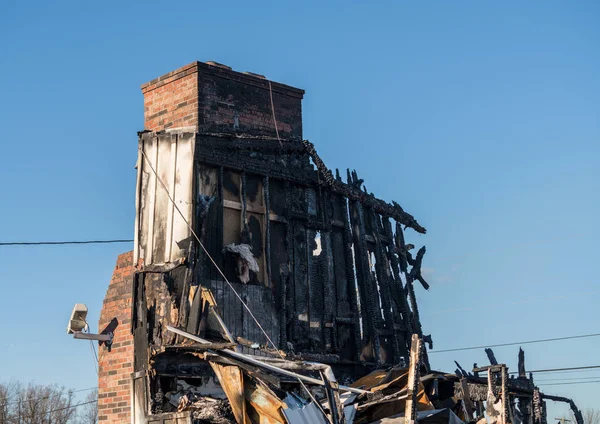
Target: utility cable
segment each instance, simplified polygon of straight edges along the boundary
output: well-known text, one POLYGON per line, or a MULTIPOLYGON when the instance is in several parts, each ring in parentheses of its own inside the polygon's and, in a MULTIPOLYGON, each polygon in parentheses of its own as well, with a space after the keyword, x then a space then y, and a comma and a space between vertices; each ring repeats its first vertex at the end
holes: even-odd
POLYGON ((556 341, 576 339, 594 337, 600 336, 600 333, 592 333, 594 334, 589 334, 556 338, 533 340, 505 343, 489 345, 485 345, 466 347, 448 349, 440 350, 434 350, 428 351, 428 354, 433 354, 438 353, 471 350, 499 347, 530 344, 539 343, 551 342, 556 341))
POLYGON ((49 245, 71 245, 94 244, 103 244, 126 243, 135 241, 131 239, 114 239, 112 240, 94 240, 72 241, 46 241, 24 242, 0 242, 0 246, 26 246, 49 245))
POLYGON ((551 382, 562 381, 583 380, 587 380, 600 379, 600 376, 583 377, 579 377, 577 376, 575 377, 559 378, 539 379, 535 379, 535 382, 551 382))
POLYGON ((64 410, 71 409, 81 406, 99 402, 97 401, 99 400, 92 400, 94 401, 90 401, 77 404, 65 407, 47 411, 47 414, 64 410))
POLYGON ((594 381, 587 381, 575 382, 555 383, 550 383, 540 384, 540 386, 555 386, 566 385, 581 384, 596 383, 600 383, 600 380, 596 380, 594 381))
MULTIPOLYGON (((557 372, 565 371, 580 370, 589 370, 593 369, 600 368, 600 365, 595 365, 591 366, 572 367, 564 368, 546 369, 538 370, 534 370, 526 371, 529 373, 536 373, 557 372)), ((518 372, 511 372, 508 374, 518 374, 518 372)))
MULTIPOLYGON (((232 285, 218 265, 205 247, 187 219, 177 205, 167 187, 158 174, 144 150, 140 146, 139 150, 146 160, 154 175, 160 183, 172 204, 177 211, 200 246, 218 272, 241 303, 248 312, 268 341, 283 360, 285 359, 253 313, 249 307, 232 285)), ((298 380, 316 406, 320 409, 326 419, 331 422, 331 421, 320 404, 314 397, 300 378, 298 380)))
MULTIPOLYGON (((17 401, 9 402, 5 404, 6 406, 21 403, 32 402, 32 401, 48 399, 54 395, 49 395, 47 396, 40 397, 29 399, 30 398, 17 401)), ((69 393, 76 393, 80 392, 93 390, 99 388, 97 386, 88 388, 69 391, 67 391, 67 395, 69 393)), ((0 401, 6 400, 9 398, 0 398, 0 401)))

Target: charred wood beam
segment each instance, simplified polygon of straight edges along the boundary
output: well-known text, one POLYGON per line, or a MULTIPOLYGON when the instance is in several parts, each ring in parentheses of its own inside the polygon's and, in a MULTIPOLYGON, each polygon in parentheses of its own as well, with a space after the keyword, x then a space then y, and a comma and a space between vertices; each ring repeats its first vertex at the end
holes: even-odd
POLYGON ((405 274, 407 280, 406 289, 412 311, 413 322, 412 323, 413 330, 421 337, 423 336, 416 297, 413 286, 413 280, 411 275, 408 271, 408 250, 404 240, 403 230, 398 222, 396 225, 396 243, 400 260, 400 266, 405 274))
MULTIPOLYGON (((217 192, 218 192, 219 212, 217 215, 217 242, 222 245, 224 238, 224 168, 221 166, 219 170, 217 192)), ((214 258, 222 269, 223 267, 223 256, 220 247, 217 251, 219 256, 218 258, 214 258)), ((207 266, 212 270, 209 275, 213 275, 218 278, 212 278, 210 279, 217 279, 221 280, 220 276, 218 277, 215 270, 207 261, 204 270, 207 266)))
POLYGON ((502 403, 502 407, 503 423, 506 424, 512 423, 513 419, 512 420, 511 405, 510 396, 508 388, 508 373, 506 365, 502 365, 501 376, 502 403))
POLYGON ((462 367, 457 361, 454 361, 458 369, 457 370, 457 375, 460 377, 467 377, 472 376, 465 370, 462 367))
POLYGON ((462 389, 463 396, 462 398, 465 409, 467 421, 472 421, 474 418, 474 405, 470 397, 469 389, 468 380, 463 377, 460 382, 462 389))
MULTIPOLYGON (((390 238, 390 245, 388 250, 388 254, 390 261, 393 275, 392 292, 396 301, 398 309, 400 312, 402 317, 402 321, 406 329, 405 334, 411 335, 414 331, 410 317, 410 310, 407 299, 406 290, 403 284, 400 274, 402 268, 399 259, 396 254, 397 248, 396 244, 397 238, 394 240, 391 223, 386 217, 383 221, 385 235, 390 238)), ((403 355, 408 356, 409 342, 408 337, 405 336, 401 348, 404 352, 403 355)))
POLYGON ((489 360, 491 365, 498 365, 498 363, 495 357, 493 350, 490 348, 485 348, 485 352, 488 357, 489 360))
POLYGON ((424 245, 417 253, 416 257, 413 261, 411 253, 408 251, 406 252, 408 261, 412 267, 410 271, 410 276, 412 281, 418 280, 427 291, 430 287, 423 277, 421 272, 422 264, 423 257, 426 251, 426 247, 424 245))
POLYGON ((196 143, 195 156, 197 160, 219 166, 223 166, 241 171, 250 171, 258 174, 287 179, 299 184, 312 185, 327 185, 333 192, 341 194, 352 200, 357 200, 379 213, 393 218, 404 225, 424 234, 427 230, 419 224, 413 216, 407 213, 395 201, 390 204, 369 194, 334 179, 331 172, 317 155, 313 145, 308 141, 306 145, 291 142, 284 147, 283 154, 294 155, 300 159, 305 155, 307 160, 302 166, 307 167, 306 171, 310 171, 308 156, 312 158, 318 169, 319 176, 314 172, 295 172, 278 166, 268 161, 253 160, 252 167, 243 161, 231 161, 232 150, 239 154, 247 152, 246 156, 253 155, 260 153, 281 155, 281 150, 273 150, 275 146, 272 142, 265 142, 261 140, 226 141, 208 137, 202 136, 201 141, 196 143), (324 177, 322 182, 320 176, 324 177))
MULTIPOLYGON (((409 250, 404 238, 403 231, 400 224, 396 222, 396 246, 400 261, 400 266, 406 277, 406 290, 412 311, 412 326, 414 331, 423 339, 423 334, 416 297, 413 284, 414 280, 410 273, 408 271, 409 258, 412 261, 408 252, 409 250)), ((430 367, 428 357, 425 352, 424 359, 424 363, 429 370, 430 367)), ((431 336, 427 336, 428 342, 432 345, 431 336)))
POLYGON ((425 227, 420 226, 414 217, 403 210, 397 203, 389 204, 373 196, 362 191, 356 185, 360 180, 354 182, 354 184, 345 184, 335 179, 331 171, 326 166, 320 157, 319 157, 313 144, 308 141, 304 141, 304 145, 308 154, 309 154, 316 166, 318 171, 332 191, 343 195, 352 200, 358 200, 366 206, 370 206, 377 212, 393 218, 404 225, 411 228, 420 233, 424 234, 426 231, 425 227))
POLYGON ((294 290, 293 270, 291 266, 291 262, 294 258, 293 239, 293 229, 289 214, 289 206, 291 202, 290 182, 286 181, 284 183, 285 207, 284 213, 287 222, 285 225, 285 246, 287 253, 287 273, 283 272, 281 276, 280 299, 281 304, 280 323, 280 348, 286 351, 291 351, 288 346, 289 335, 288 332, 288 323, 292 322, 295 310, 293 305, 288 305, 288 289, 292 294, 294 290))
POLYGON ((525 367, 525 361, 524 352, 520 347, 518 357, 518 374, 519 378, 527 378, 525 367))
POLYGON ((575 417, 577 424, 584 424, 583 416, 581 412, 576 405, 572 399, 564 397, 558 396, 549 395, 541 393, 541 398, 550 400, 555 401, 568 403, 575 417))
POLYGON ((263 179, 263 200, 265 207, 266 214, 264 218, 265 222, 265 255, 266 259, 265 280, 268 285, 272 290, 275 296, 275 291, 272 283, 271 276, 271 255, 270 226, 271 228, 270 219, 270 205, 269 182, 269 177, 265 176, 263 179))
POLYGON ((534 424, 547 424, 546 412, 546 408, 545 403, 542 397, 542 395, 538 388, 535 388, 533 392, 533 418, 534 424))
POLYGON ((342 199, 344 207, 343 211, 344 217, 344 230, 343 235, 344 251, 345 269, 348 283, 347 290, 350 299, 353 316, 353 323, 355 346, 355 359, 360 362, 361 350, 361 343, 360 316, 359 299, 360 295, 355 286, 357 278, 353 264, 353 254, 352 250, 353 240, 352 227, 350 221, 350 213, 347 199, 342 199))
POLYGON ((387 328, 392 332, 392 347, 394 363, 399 363, 401 356, 399 346, 398 334, 395 329, 394 320, 392 309, 390 284, 389 265, 386 254, 382 251, 383 247, 380 242, 379 235, 379 221, 378 217, 374 211, 370 209, 369 217, 373 228, 374 228, 375 248, 377 281, 379 286, 383 311, 384 316, 387 328))
MULTIPOLYGON (((372 343, 374 359, 377 364, 381 363, 380 352, 380 343, 376 317, 381 314, 376 305, 377 292, 371 281, 368 260, 368 251, 364 237, 366 232, 362 204, 358 201, 354 201, 351 215, 353 227, 356 269, 359 288, 361 295, 361 306, 363 321, 368 329, 368 334, 372 343)), ((365 342, 369 339, 365 337, 365 342)))

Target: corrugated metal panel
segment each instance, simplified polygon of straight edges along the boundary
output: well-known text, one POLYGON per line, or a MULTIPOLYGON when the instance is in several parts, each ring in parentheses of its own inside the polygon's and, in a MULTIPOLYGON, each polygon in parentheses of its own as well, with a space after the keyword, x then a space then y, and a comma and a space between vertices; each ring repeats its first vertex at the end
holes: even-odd
POLYGON ((145 265, 158 265, 173 262, 185 256, 189 247, 190 231, 185 221, 193 224, 193 164, 195 133, 169 133, 157 135, 152 133, 141 134, 139 142, 136 207, 134 260, 143 259, 145 265), (185 218, 184 220, 171 201, 169 194, 185 218))

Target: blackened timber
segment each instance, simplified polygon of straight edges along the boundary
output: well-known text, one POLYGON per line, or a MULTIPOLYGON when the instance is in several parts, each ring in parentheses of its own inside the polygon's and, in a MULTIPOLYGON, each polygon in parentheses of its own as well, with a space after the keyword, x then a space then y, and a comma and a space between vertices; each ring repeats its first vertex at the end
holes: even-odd
MULTIPOLYGON (((221 166, 219 169, 217 193, 218 193, 218 205, 219 211, 218 215, 217 236, 217 241, 222 244, 224 239, 224 172, 224 168, 221 166)), ((219 260, 216 262, 223 268, 223 257, 220 249, 218 249, 218 255, 219 260)), ((211 273, 211 279, 217 279, 216 271, 212 265, 209 269, 213 269, 213 273, 211 273)), ((219 274, 218 279, 221 278, 219 274)))
POLYGON ((350 214, 347 198, 342 198, 344 207, 343 212, 344 231, 343 235, 344 249, 344 255, 347 279, 347 288, 351 304, 354 324, 354 338, 356 354, 356 360, 359 361, 361 356, 361 349, 360 342, 362 339, 360 324, 361 311, 359 305, 359 293, 356 286, 357 277, 355 273, 353 254, 352 248, 353 242, 352 227, 350 221, 350 214))
MULTIPOLYGON (((246 172, 241 172, 241 201, 242 209, 241 211, 243 227, 240 241, 251 246, 249 230, 248 229, 247 206, 247 183, 246 172), (249 238, 245 240, 245 234, 249 238)), ((253 252, 256 256, 258 252, 253 252)))
POLYGON ((518 362, 518 374, 519 378, 527 378, 525 367, 525 363, 524 352, 521 347, 520 349, 519 347, 518 362))
MULTIPOLYGON (((323 272, 322 262, 323 258, 321 245, 321 255, 314 255, 317 248, 317 233, 313 230, 309 228, 306 232, 307 236, 307 242, 306 259, 308 267, 308 271, 307 275, 308 279, 308 300, 310 347, 310 351, 315 352, 323 352, 324 292, 324 280, 326 276, 323 272)), ((323 238, 323 232, 320 235, 322 244, 323 238)))
POLYGON ((288 339, 295 336, 294 328, 290 328, 291 323, 296 320, 294 301, 295 285, 294 276, 295 272, 294 259, 294 242, 293 225, 289 213, 289 206, 291 201, 290 182, 284 181, 284 192, 285 198, 284 213, 287 222, 285 225, 285 246, 287 253, 288 263, 287 272, 287 277, 282 278, 282 282, 286 285, 282 289, 282 308, 284 308, 282 315, 284 322, 281 332, 285 332, 285 337, 282 338, 281 347, 287 351, 291 349, 288 348, 288 339))
POLYGON ((375 239, 375 252, 376 262, 375 266, 377 277, 377 282, 379 286, 382 307, 387 329, 392 332, 392 344, 393 360, 386 359, 387 363, 399 363, 400 359, 399 341, 397 333, 395 329, 391 300, 390 280, 389 267, 387 257, 382 251, 383 247, 379 240, 380 228, 378 216, 371 208, 369 214, 373 229, 373 235, 375 239))
POLYGON ((351 210, 351 215, 353 226, 355 257, 358 283, 361 294, 361 298, 365 303, 361 309, 363 321, 368 329, 365 335, 363 343, 371 340, 372 344, 374 360, 377 364, 381 364, 380 351, 380 342, 376 324, 376 317, 381 313, 377 310, 375 302, 377 294, 373 289, 371 282, 368 260, 368 252, 364 236, 366 231, 365 228, 363 212, 361 203, 356 199, 351 210))
POLYGON ((581 412, 576 405, 573 400, 568 398, 557 396, 541 394, 542 399, 548 399, 554 401, 565 402, 569 404, 572 411, 575 417, 577 424, 584 424, 583 416, 581 412))
POLYGON ((308 153, 315 164, 318 170, 324 178, 326 183, 330 186, 332 191, 338 193, 342 194, 352 200, 358 200, 366 206, 371 206, 377 212, 392 217, 396 220, 420 233, 425 233, 426 229, 418 224, 415 218, 411 215, 407 213, 395 202, 391 205, 364 192, 349 184, 345 185, 334 178, 332 172, 327 168, 322 160, 318 155, 314 146, 311 142, 305 140, 304 143, 308 153))
POLYGON ((490 348, 484 348, 485 352, 489 360, 491 365, 498 365, 498 362, 495 357, 493 350, 490 348))
POLYGON ((305 144, 294 142, 285 143, 284 152, 274 150, 274 143, 263 140, 227 140, 198 135, 195 151, 195 156, 198 161, 218 166, 224 166, 231 169, 250 172, 270 177, 286 179, 295 183, 312 186, 326 184, 332 192, 344 195, 351 200, 358 200, 366 206, 371 207, 378 213, 388 216, 420 233, 425 233, 426 229, 419 224, 413 216, 407 213, 395 202, 390 204, 354 187, 335 180, 314 149, 313 143, 307 142, 305 144), (310 156, 320 172, 320 177, 313 169, 308 160, 310 156), (282 166, 281 160, 289 162, 287 166, 282 166), (298 165, 292 166, 292 162, 298 165))
MULTIPOLYGON (((400 275, 400 271, 398 258, 395 253, 394 244, 394 239, 392 231, 391 223, 387 217, 383 219, 384 232, 390 241, 387 254, 391 265, 393 279, 391 282, 391 291, 397 307, 396 310, 400 312, 402 321, 406 330, 406 334, 412 334, 413 332, 412 326, 410 320, 409 307, 402 281, 400 275)), ((407 341, 405 336, 400 342, 401 355, 408 358, 407 341)))
MULTIPOLYGON (((421 337, 423 336, 416 297, 414 290, 412 278, 410 273, 406 271, 406 280, 407 278, 406 288, 410 302, 412 313, 413 322, 412 323, 414 331, 421 337)), ((397 243, 399 243, 398 248, 400 252, 407 252, 406 244, 405 246, 404 242, 403 231, 399 223, 398 225, 397 223, 396 230, 397 243)))
POLYGON ((270 206, 269 183, 269 177, 267 176, 263 178, 263 199, 266 213, 264 218, 265 226, 265 254, 266 258, 265 281, 268 287, 272 287, 271 288, 275 297, 276 293, 271 280, 271 250, 270 229, 271 225, 270 220, 270 206))
POLYGON ((412 267, 410 273, 412 281, 418 280, 427 291, 430 286, 425 280, 422 275, 421 269, 423 257, 426 251, 426 247, 424 245, 417 253, 416 257, 413 261, 409 251, 407 252, 407 256, 410 263, 412 267))
POLYGON ((323 294, 324 298, 322 322, 323 326, 324 348, 325 352, 331 351, 332 349, 337 350, 336 336, 337 328, 337 324, 334 319, 335 315, 335 305, 338 303, 336 298, 332 243, 330 232, 323 232, 321 235, 321 246, 322 250, 321 261, 323 281, 323 294))
POLYGON ((403 232, 401 224, 397 222, 396 225, 395 241, 396 247, 396 251, 398 255, 399 261, 400 271, 406 274, 408 273, 408 269, 407 250, 403 232))
POLYGON ((469 390, 468 380, 465 378, 461 378, 460 383, 462 388, 463 398, 462 396, 463 403, 465 408, 467 421, 472 421, 474 417, 473 414, 474 410, 474 406, 472 401, 470 397, 469 390))
POLYGON ((309 332, 308 289, 308 266, 307 262, 308 256, 307 236, 305 228, 299 220, 293 220, 293 236, 294 240, 293 247, 294 251, 293 255, 294 271, 294 295, 292 298, 295 312, 293 317, 294 327, 293 337, 294 339, 294 346, 296 351, 310 351, 309 344, 309 332))

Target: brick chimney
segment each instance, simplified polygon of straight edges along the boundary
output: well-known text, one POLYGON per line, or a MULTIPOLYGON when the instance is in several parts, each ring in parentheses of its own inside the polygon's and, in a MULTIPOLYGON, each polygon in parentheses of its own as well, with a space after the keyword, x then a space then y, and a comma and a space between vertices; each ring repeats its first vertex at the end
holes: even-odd
POLYGON ((302 121, 301 102, 304 94, 303 90, 267 80, 264 76, 247 72, 243 73, 234 71, 230 67, 213 62, 195 62, 168 73, 141 86, 144 97, 145 130, 159 131, 171 128, 190 127, 201 133, 225 133, 275 137, 276 133, 273 116, 274 109, 279 135, 282 139, 302 140, 302 121))
MULTIPOLYGON (((305 91, 275 82, 269 82, 263 75, 235 72, 228 67, 214 62, 194 62, 142 85, 145 129, 156 132, 171 129, 188 127, 188 131, 276 138, 274 112, 280 139, 302 140, 302 121, 301 102, 305 91)), ((100 423, 129 423, 137 412, 132 412, 132 381, 134 370, 134 337, 131 330, 133 280, 137 270, 132 251, 119 256, 116 267, 106 293, 99 321, 99 331, 114 332, 114 341, 110 353, 102 346, 99 362, 99 385, 98 418, 100 423)))

